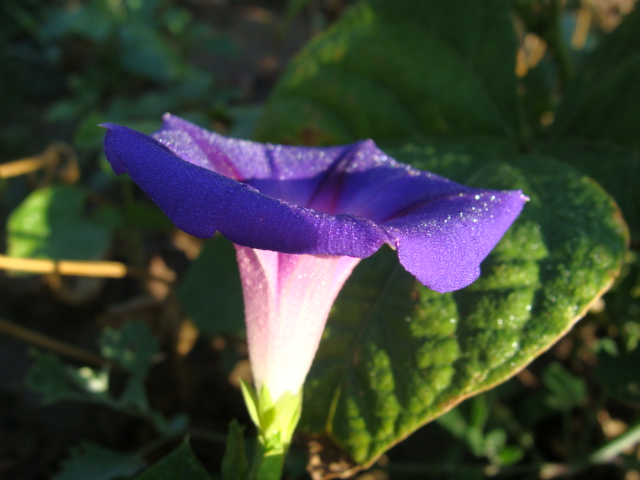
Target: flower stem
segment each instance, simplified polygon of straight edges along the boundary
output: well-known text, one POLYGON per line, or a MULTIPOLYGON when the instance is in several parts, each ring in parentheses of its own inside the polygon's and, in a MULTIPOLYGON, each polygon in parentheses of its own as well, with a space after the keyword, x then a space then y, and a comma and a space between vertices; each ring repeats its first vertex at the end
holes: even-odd
POLYGON ((302 391, 297 393, 285 392, 274 403, 267 387, 262 387, 259 396, 251 385, 241 381, 242 393, 250 415, 258 430, 258 439, 255 450, 253 463, 247 480, 277 480, 281 478, 285 455, 291 442, 292 436, 300 418, 302 402, 302 391))
POLYGON ((282 472, 286 450, 283 448, 274 450, 267 448, 261 441, 257 441, 256 446, 253 463, 248 480, 281 480, 282 472))

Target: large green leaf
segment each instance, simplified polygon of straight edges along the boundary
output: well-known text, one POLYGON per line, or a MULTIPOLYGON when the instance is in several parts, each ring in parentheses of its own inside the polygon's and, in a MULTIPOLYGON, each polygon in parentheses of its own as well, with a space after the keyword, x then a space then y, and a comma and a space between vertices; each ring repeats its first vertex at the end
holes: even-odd
POLYGON ((607 36, 585 62, 583 66, 567 89, 557 112, 552 130, 553 136, 574 137, 595 140, 600 140, 636 148, 640 147, 640 33, 640 8, 636 7, 613 33, 607 36))
MULTIPOLYGON (((600 144, 585 140, 565 140, 540 143, 537 147, 538 152, 552 156, 576 167, 599 182, 616 199, 629 226, 631 235, 634 240, 640 238, 640 188, 640 152, 624 147, 600 144)), ((640 102, 637 107, 640 112, 640 102)))
POLYGON ((360 263, 339 296, 305 388, 302 427, 307 431, 328 439, 351 455, 356 464, 370 464, 393 444, 471 395, 488 389, 515 374, 564 334, 611 284, 618 273, 626 248, 627 232, 616 205, 597 183, 554 160, 537 155, 520 155, 500 144, 453 145, 434 142, 389 152, 398 159, 477 187, 523 190, 531 199, 521 215, 481 267, 483 274, 474 284, 460 291, 441 295, 422 286, 400 266, 394 253, 388 248, 360 263))
POLYGON ((95 210, 93 217, 84 213, 84 206, 87 195, 86 191, 78 187, 59 185, 37 190, 30 194, 9 216, 7 227, 8 255, 16 257, 33 257, 74 260, 90 260, 102 257, 110 245, 111 237, 111 229, 108 220, 113 220, 112 210, 107 209, 95 210))
POLYGON ((502 0, 459 0, 416 2, 398 2, 373 0, 361 2, 347 12, 335 26, 311 42, 289 66, 266 106, 257 133, 258 139, 299 144, 336 144, 369 137, 376 140, 411 139, 427 135, 459 135, 464 134, 515 137, 518 124, 515 69, 515 37, 507 2, 502 0))

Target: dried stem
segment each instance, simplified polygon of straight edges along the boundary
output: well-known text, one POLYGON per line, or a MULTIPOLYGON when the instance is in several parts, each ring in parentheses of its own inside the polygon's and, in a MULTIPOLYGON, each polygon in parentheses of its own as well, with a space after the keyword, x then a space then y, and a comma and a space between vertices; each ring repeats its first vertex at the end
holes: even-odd
POLYGON ((42 169, 47 169, 48 176, 52 176, 54 171, 61 165, 63 165, 59 172, 63 180, 73 184, 79 176, 78 162, 74 150, 67 144, 60 142, 54 142, 38 155, 33 156, 6 163, 0 164, 0 178, 4 179, 32 173, 42 169))
POLYGON ((69 344, 52 338, 46 335, 42 334, 0 318, 0 332, 4 333, 25 342, 54 352, 66 357, 71 358, 80 362, 96 366, 103 366, 111 362, 92 352, 69 344))
POLYGON ((3 255, 0 255, 0 270, 7 270, 38 274, 47 274, 110 278, 122 278, 126 276, 133 276, 142 277, 147 279, 171 284, 167 279, 149 275, 142 270, 130 267, 120 262, 106 261, 78 261, 23 258, 15 258, 3 255))

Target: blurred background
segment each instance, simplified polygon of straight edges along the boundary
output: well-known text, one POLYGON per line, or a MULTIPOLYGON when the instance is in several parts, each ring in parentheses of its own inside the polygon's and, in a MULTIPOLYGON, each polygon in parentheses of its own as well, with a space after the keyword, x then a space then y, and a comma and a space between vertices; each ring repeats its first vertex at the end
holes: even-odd
MULTIPOLYGON (((0 206, 3 227, 0 270, 0 478, 9 480, 134 478, 144 460, 152 464, 176 446, 187 431, 194 450, 208 471, 215 475, 221 462, 228 423, 233 417, 250 426, 237 381, 249 377, 241 318, 202 303, 211 294, 205 279, 213 258, 228 250, 226 243, 209 245, 179 232, 127 179, 114 176, 100 149, 104 130, 96 125, 108 121, 151 133, 160 126, 162 113, 170 112, 227 135, 250 138, 263 106, 285 65, 310 39, 330 27, 352 2, 345 0, 3 0, 0 4, 0 206), (124 467, 87 476, 87 469, 112 462, 124 467), (102 372, 119 363, 107 390, 102 372), (50 259, 92 262, 64 266, 50 259), (126 347, 137 354, 132 362, 124 357, 126 347)), ((621 280, 563 340, 506 384, 468 401, 392 449, 371 471, 357 474, 361 480, 440 478, 460 479, 505 478, 640 479, 640 348, 640 288, 637 256, 632 252, 621 280), (609 463, 606 449, 624 455, 624 462, 609 463)), ((634 0, 512 0, 511 7, 519 44, 516 71, 532 136, 553 122, 552 110, 577 65, 634 7, 634 0), (560 20, 559 31, 549 25, 560 20)), ((287 468, 287 478, 306 479, 306 451, 295 444, 287 468)), ((242 311, 239 294, 220 285, 215 295, 229 304, 228 311, 242 311)), ((215 266, 223 274, 237 277, 232 263, 215 266)))

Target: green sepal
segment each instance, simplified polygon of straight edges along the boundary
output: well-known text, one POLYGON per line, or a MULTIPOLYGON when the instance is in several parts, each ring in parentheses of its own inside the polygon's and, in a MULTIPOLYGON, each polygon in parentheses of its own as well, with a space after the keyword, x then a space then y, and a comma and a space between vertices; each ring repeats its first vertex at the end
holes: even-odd
POLYGON ((302 397, 302 392, 295 394, 286 391, 276 402, 273 402, 267 389, 264 386, 260 392, 259 403, 260 428, 265 446, 267 450, 282 451, 286 450, 290 442, 301 415, 302 397))
POLYGON ((251 418, 255 425, 260 429, 261 421, 260 423, 259 406, 258 408, 259 402, 258 397, 255 390, 252 386, 242 379, 240 379, 240 383, 241 389, 244 399, 246 405, 251 418))
POLYGON ((301 415, 302 399, 302 392, 295 394, 287 392, 274 402, 267 388, 263 387, 258 395, 253 387, 246 382, 241 380, 241 390, 251 418, 258 429, 261 442, 265 450, 265 454, 272 452, 284 452, 288 447, 301 415))

